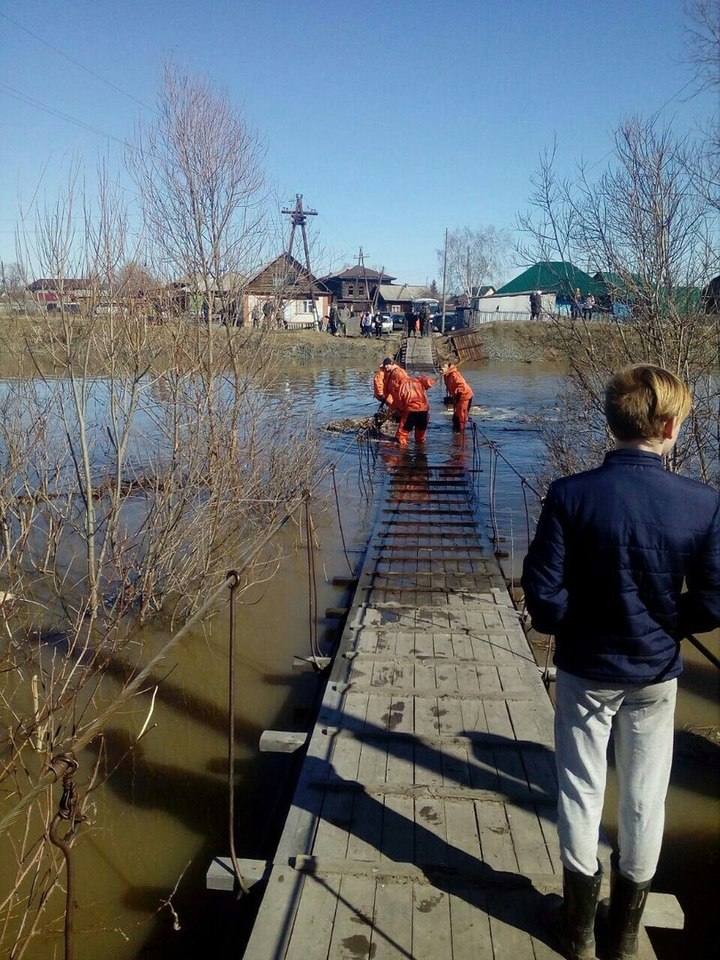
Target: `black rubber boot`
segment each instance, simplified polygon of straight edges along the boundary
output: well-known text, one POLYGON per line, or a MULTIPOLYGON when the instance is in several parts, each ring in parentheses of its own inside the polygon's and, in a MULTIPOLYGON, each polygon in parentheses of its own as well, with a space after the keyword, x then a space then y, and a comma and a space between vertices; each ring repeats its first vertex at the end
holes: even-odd
POLYGON ((561 946, 562 951, 567 960, 595 960, 596 954, 594 929, 597 903, 602 879, 602 869, 598 863, 598 871, 593 877, 563 868, 563 901, 546 915, 561 946))
POLYGON ((640 883, 633 882, 620 873, 617 863, 617 856, 612 855, 611 894, 606 917, 603 939, 603 960, 632 960, 638 956, 638 935, 641 918, 651 886, 651 880, 640 883))

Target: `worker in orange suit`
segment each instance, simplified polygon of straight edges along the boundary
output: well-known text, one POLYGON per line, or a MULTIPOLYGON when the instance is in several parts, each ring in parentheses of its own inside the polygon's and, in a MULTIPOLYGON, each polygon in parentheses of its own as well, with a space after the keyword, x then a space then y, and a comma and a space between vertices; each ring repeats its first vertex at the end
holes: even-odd
POLYGON ((448 362, 442 364, 441 369, 445 384, 448 397, 453 406, 453 430, 462 433, 465 429, 470 408, 472 404, 474 395, 472 390, 465 379, 459 372, 456 365, 448 362))
POLYGON ((383 361, 381 368, 374 374, 373 389, 374 395, 381 403, 385 403, 390 410, 395 412, 399 409, 397 405, 397 395, 400 384, 409 377, 407 371, 394 362, 391 357, 386 357, 383 361))
POLYGON ((374 373, 373 382, 373 394, 376 400, 383 404, 387 402, 387 396, 385 390, 386 373, 384 365, 383 365, 374 373))
POLYGON ((424 377, 409 377, 401 382, 397 394, 397 407, 400 411, 401 417, 397 432, 396 439, 403 447, 407 446, 410 434, 414 428, 415 441, 419 444, 424 442, 429 418, 429 404, 426 391, 436 383, 435 379, 424 377))

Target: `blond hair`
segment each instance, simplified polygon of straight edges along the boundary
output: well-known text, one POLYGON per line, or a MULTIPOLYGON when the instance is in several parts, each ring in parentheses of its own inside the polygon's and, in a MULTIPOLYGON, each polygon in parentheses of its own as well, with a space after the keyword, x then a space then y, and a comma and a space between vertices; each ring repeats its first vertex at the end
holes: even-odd
POLYGON ((663 425, 672 418, 677 418, 682 422, 690 412, 692 399, 687 385, 675 375, 663 368, 647 364, 639 364, 624 369, 615 374, 607 384, 605 394, 605 413, 610 430, 617 439, 624 441, 660 439, 663 434, 663 425))

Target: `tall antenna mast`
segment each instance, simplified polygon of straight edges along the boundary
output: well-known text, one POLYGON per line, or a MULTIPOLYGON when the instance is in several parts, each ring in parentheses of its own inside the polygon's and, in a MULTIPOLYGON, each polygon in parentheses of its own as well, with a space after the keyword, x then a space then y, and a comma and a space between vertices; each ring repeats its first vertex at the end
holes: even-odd
MULTIPOLYGON (((294 209, 283 208, 280 213, 291 216, 291 229, 287 253, 288 257, 292 256, 294 239, 296 228, 300 227, 303 241, 306 271, 312 276, 310 261, 309 247, 306 228, 307 217, 318 215, 316 210, 307 210, 303 208, 303 195, 296 193, 296 203, 294 209)), ((310 279, 310 296, 312 304, 314 318, 317 326, 318 314, 312 282, 310 279)))

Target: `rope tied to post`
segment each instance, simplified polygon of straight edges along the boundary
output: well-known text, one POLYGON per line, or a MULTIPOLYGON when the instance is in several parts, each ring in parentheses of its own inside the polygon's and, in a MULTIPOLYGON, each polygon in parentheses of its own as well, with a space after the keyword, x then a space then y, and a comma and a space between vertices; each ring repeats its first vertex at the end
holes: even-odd
MULTIPOLYGON (((309 642, 312 656, 316 661, 321 655, 318 638, 318 600, 316 562, 314 544, 314 528, 310 508, 312 496, 310 491, 306 489, 304 493, 305 505, 305 532, 308 581, 308 622, 309 642)), ((318 670, 316 662, 315 669, 318 670)))
POLYGON ((64 857, 66 870, 66 896, 64 930, 65 960, 72 960, 73 946, 74 871, 71 857, 72 843, 81 822, 85 819, 77 810, 78 797, 73 779, 79 767, 78 760, 71 754, 61 754, 51 759, 49 766, 55 777, 55 783, 62 777, 63 788, 57 811, 50 824, 48 831, 48 837, 51 843, 60 849, 64 857), (69 828, 61 837, 59 832, 61 825, 70 822, 69 828))
POLYGON ((226 583, 230 590, 229 605, 228 681, 228 767, 227 771, 228 785, 228 834, 231 859, 238 887, 237 899, 249 892, 249 886, 241 872, 236 852, 235 833, 235 795, 234 772, 235 738, 235 647, 236 631, 235 594, 241 583, 239 572, 231 569, 226 575, 226 583))

